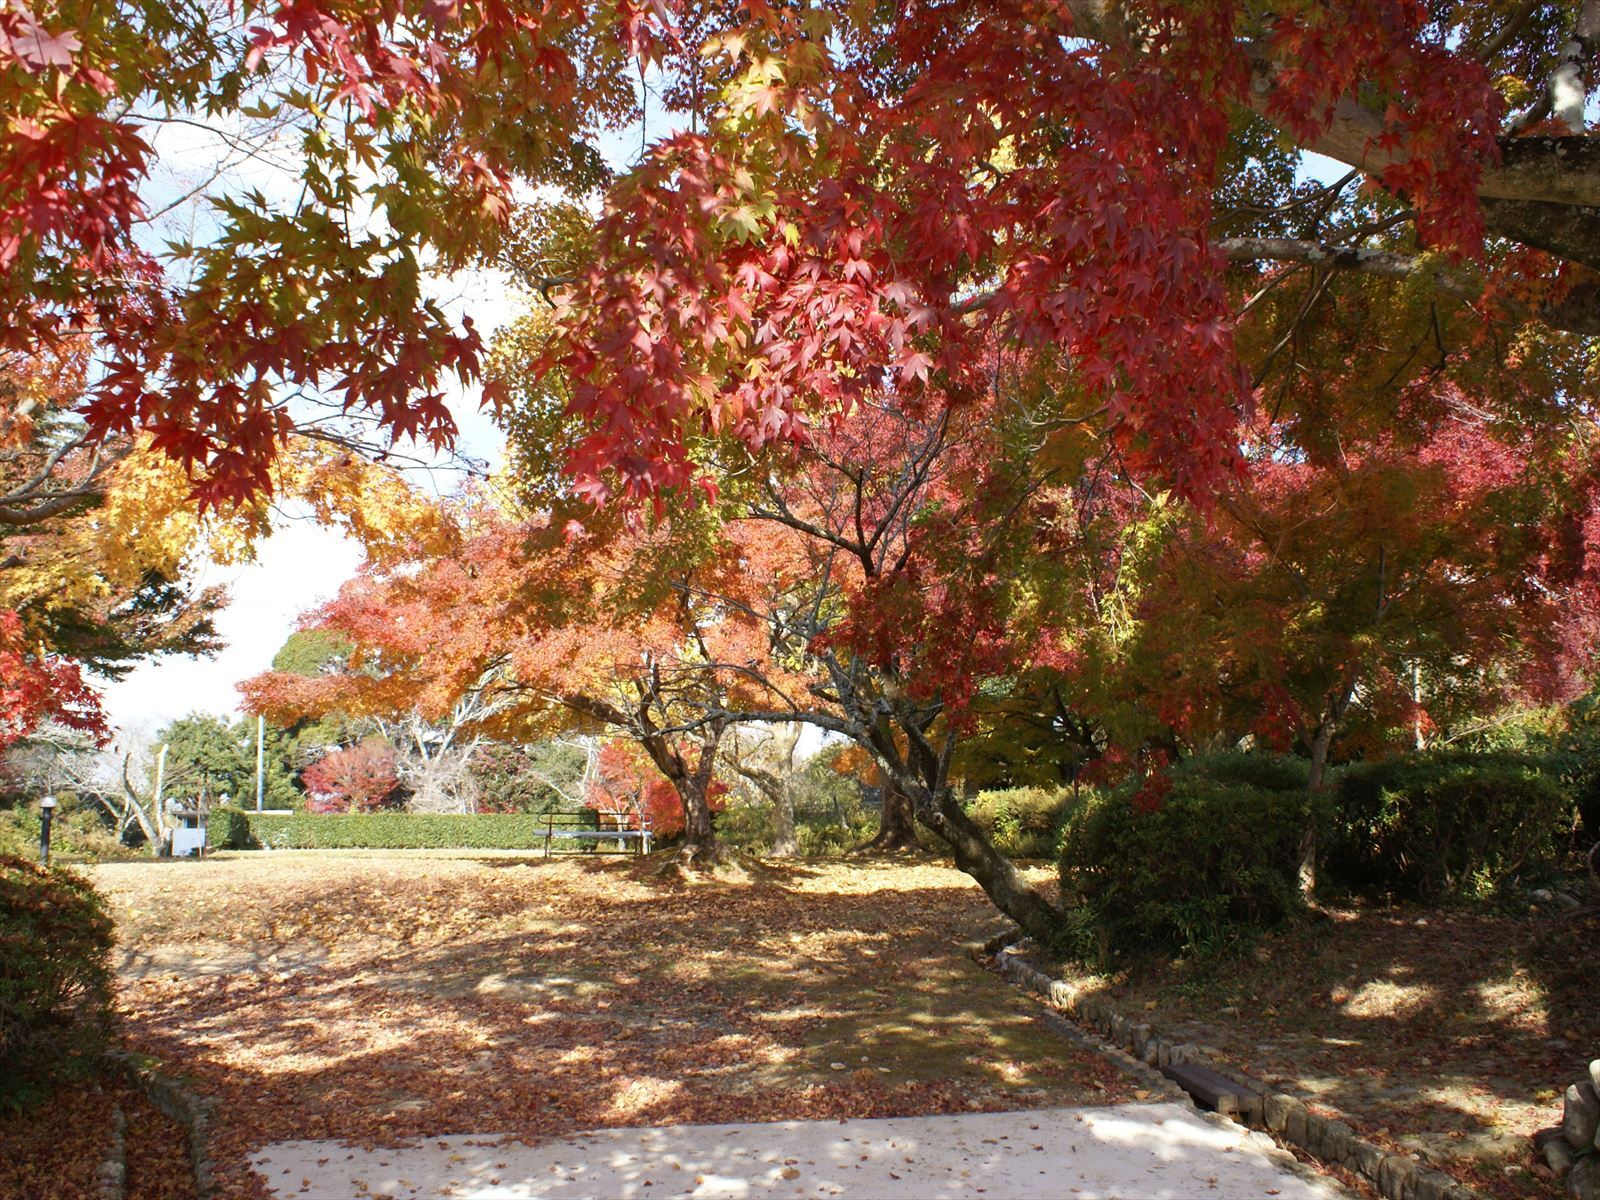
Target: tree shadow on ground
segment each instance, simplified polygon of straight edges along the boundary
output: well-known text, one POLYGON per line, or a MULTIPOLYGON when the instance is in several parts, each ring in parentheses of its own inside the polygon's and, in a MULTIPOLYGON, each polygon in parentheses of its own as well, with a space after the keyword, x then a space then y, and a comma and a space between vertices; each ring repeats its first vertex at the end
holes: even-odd
POLYGON ((1600 1053, 1600 1005, 1593 1003, 1593 980, 1600 976, 1600 920, 1597 913, 1515 913, 1406 906, 1329 909, 1326 919, 1305 922, 1236 953, 1190 962, 1142 956, 1112 978, 1080 976, 1124 1011, 1175 1039, 1214 1047, 1222 1059, 1265 1082, 1352 1121, 1359 1131, 1411 1151, 1501 1195, 1535 1195, 1545 1187, 1526 1170, 1507 1178, 1503 1166, 1530 1164, 1529 1134, 1560 1119, 1559 1089, 1585 1074, 1587 1061, 1600 1053))
POLYGON ((219 1100, 235 1169, 247 1145, 296 1136, 383 1139, 488 1130, 532 1137, 614 1125, 906 1114, 1090 1103, 1132 1098, 1131 1086, 1113 1067, 1053 1033, 1037 1006, 967 959, 956 944, 992 929, 992 914, 965 878, 942 868, 800 866, 774 877, 661 889, 619 867, 569 863, 518 871, 493 858, 480 866, 452 860, 433 877, 305 865, 214 883, 215 895, 191 887, 182 899, 211 933, 248 952, 233 973, 162 971, 124 980, 123 1005, 132 1045, 174 1063, 219 1100), (293 952, 319 931, 330 957, 317 962, 293 952))

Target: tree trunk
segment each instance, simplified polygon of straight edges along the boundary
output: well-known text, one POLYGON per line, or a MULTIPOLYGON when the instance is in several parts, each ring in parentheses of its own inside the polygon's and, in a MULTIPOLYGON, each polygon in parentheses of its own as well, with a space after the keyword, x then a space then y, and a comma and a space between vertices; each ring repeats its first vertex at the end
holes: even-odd
POLYGON ((696 773, 674 780, 682 804, 685 822, 682 858, 687 862, 712 861, 716 858, 718 850, 705 786, 696 773))
POLYGON ((694 868, 713 865, 723 859, 723 850, 716 838, 709 803, 709 792, 714 780, 718 748, 726 726, 716 722, 701 731, 698 759, 692 769, 678 750, 658 737, 647 740, 645 746, 658 766, 673 784, 680 800, 684 816, 684 843, 675 859, 678 868, 694 868))
POLYGON ((1300 845, 1297 873, 1298 885, 1303 899, 1308 903, 1313 902, 1317 879, 1317 817, 1318 799, 1324 787, 1333 726, 1323 723, 1310 743, 1310 767, 1307 790, 1311 798, 1300 845))
POLYGON ((879 829, 872 839, 856 848, 857 853, 884 853, 916 849, 920 847, 916 834, 914 809, 910 796, 893 782, 886 782, 882 789, 883 801, 879 829))
POLYGON ((774 836, 770 854, 774 858, 791 858, 800 853, 795 823, 793 792, 787 781, 781 781, 771 795, 774 815, 774 836))
POLYGON ((1062 913, 1037 891, 1006 857, 993 847, 966 814, 958 800, 947 791, 936 799, 925 794, 917 797, 916 812, 919 819, 950 845, 957 867, 972 877, 996 906, 1036 942, 1045 947, 1053 946, 1062 932, 1062 913))

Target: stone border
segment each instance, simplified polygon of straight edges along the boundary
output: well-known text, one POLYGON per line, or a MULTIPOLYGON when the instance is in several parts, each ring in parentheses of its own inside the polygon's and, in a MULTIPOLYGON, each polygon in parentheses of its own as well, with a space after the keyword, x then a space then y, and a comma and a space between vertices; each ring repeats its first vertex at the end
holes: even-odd
MULTIPOLYGON (((1110 1061, 1162 1100, 1180 1105, 1204 1121, 1222 1128, 1236 1131, 1236 1123, 1225 1116, 1198 1106, 1190 1095, 1153 1065, 1133 1056, 1124 1049, 1051 1010, 1046 1013, 1046 1020, 1054 1030, 1073 1042, 1110 1061)), ((1304 1163, 1263 1131, 1251 1130, 1244 1135, 1243 1143, 1281 1168, 1304 1180, 1335 1189, 1340 1195, 1350 1195, 1336 1180, 1304 1163)), ((1002 933, 984 943, 971 943, 967 948, 972 957, 982 963, 1018 937, 1016 933, 1002 933)), ((1006 956, 1018 966, 1027 966, 1014 956, 1006 956)), ((1042 978, 1049 980, 1042 972, 1034 972, 1042 978)))
POLYGON ((108 1063, 125 1074, 132 1084, 162 1112, 177 1122, 187 1131, 197 1200, 211 1200, 214 1194, 213 1169, 209 1146, 209 1127, 215 1104, 191 1090, 183 1080, 163 1073, 159 1060, 125 1051, 111 1051, 106 1056, 108 1063))
POLYGON ((110 1146, 96 1173, 96 1200, 124 1200, 126 1185, 126 1117, 120 1104, 113 1104, 112 1113, 110 1146))
MULTIPOLYGON (((1238 1083, 1244 1106, 1239 1122, 1263 1125, 1267 1132, 1323 1161, 1337 1164, 1371 1181, 1387 1200, 1487 1200, 1482 1194, 1444 1173, 1358 1137, 1349 1124, 1312 1113, 1298 1098, 1274 1091, 1222 1061, 1220 1053, 1196 1044, 1174 1042, 1145 1023, 1129 1020, 1104 998, 1084 995, 1080 986, 1050 977, 1030 962, 1016 931, 997 934, 974 950, 993 961, 994 968, 1076 1022, 1104 1035, 1112 1058, 1142 1079, 1158 1081, 1163 1093, 1175 1091, 1193 1106, 1192 1099, 1160 1072, 1162 1067, 1187 1063, 1208 1068, 1238 1083)), ((1218 1121, 1232 1123, 1224 1115, 1196 1109, 1218 1121)))

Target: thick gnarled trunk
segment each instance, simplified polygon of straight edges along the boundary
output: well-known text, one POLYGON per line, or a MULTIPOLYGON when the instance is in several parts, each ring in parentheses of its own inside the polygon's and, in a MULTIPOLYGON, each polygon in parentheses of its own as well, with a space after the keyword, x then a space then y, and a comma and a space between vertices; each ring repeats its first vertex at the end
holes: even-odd
POLYGON ((874 837, 856 848, 856 853, 888 853, 921 848, 916 834, 914 810, 910 796, 892 781, 882 786, 882 807, 878 829, 874 837))
POLYGON ((711 861, 717 857, 718 849, 706 785, 695 772, 674 781, 684 814, 684 840, 681 857, 690 862, 711 861))
POLYGON ((1062 930, 1062 914, 1020 873, 1012 862, 992 845, 982 831, 965 813, 958 798, 947 790, 936 796, 923 792, 915 798, 915 810, 919 819, 950 846, 957 867, 972 877, 1000 911, 1017 923, 1024 933, 1043 946, 1051 946, 1058 940, 1062 930))
POLYGON ((657 766, 673 785, 680 802, 684 819, 683 843, 676 857, 679 866, 694 867, 714 864, 722 858, 723 851, 716 838, 709 800, 719 746, 727 723, 714 722, 703 727, 699 734, 699 752, 692 765, 680 746, 661 737, 651 737, 645 745, 657 766))

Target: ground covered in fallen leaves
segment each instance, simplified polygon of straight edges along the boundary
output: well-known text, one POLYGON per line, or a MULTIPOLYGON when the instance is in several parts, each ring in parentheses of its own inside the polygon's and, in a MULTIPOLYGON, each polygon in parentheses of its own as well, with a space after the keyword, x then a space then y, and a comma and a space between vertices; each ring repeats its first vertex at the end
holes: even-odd
POLYGON ((95 1196, 100 1166, 113 1156, 113 1114, 120 1111, 125 1122, 123 1134, 125 1195, 135 1200, 193 1200, 193 1174, 184 1131, 120 1076, 109 1075, 60 1087, 44 1104, 24 1115, 9 1114, 0 1120, 0 1200, 73 1200, 95 1196))
POLYGON ((1418 1155, 1473 1186, 1505 1197, 1550 1195, 1527 1139, 1535 1130, 1561 1121, 1560 1089, 1586 1075, 1586 1062, 1600 1052, 1600 907, 1567 911, 1536 906, 1525 912, 1426 909, 1421 907, 1333 908, 1238 955, 1192 962, 1145 959, 1112 976, 1077 975, 1127 1012, 1177 1038, 1213 1047, 1219 1058, 1307 1102, 1314 1110, 1347 1120, 1369 1139, 1418 1155))
POLYGON ((612 1126, 900 1115, 1120 1102, 1136 1098, 1126 1076, 1052 1031, 1036 1005, 972 962, 961 946, 1000 927, 993 911, 966 875, 932 863, 805 863, 690 883, 653 877, 647 864, 588 856, 560 859, 476 852, 260 852, 186 861, 104 864, 91 872, 112 903, 121 938, 121 1005, 126 1043, 186 1075, 220 1106, 214 1141, 223 1196, 259 1194, 244 1157, 270 1140, 323 1136, 382 1146, 432 1134, 505 1133, 535 1138, 612 1126))

